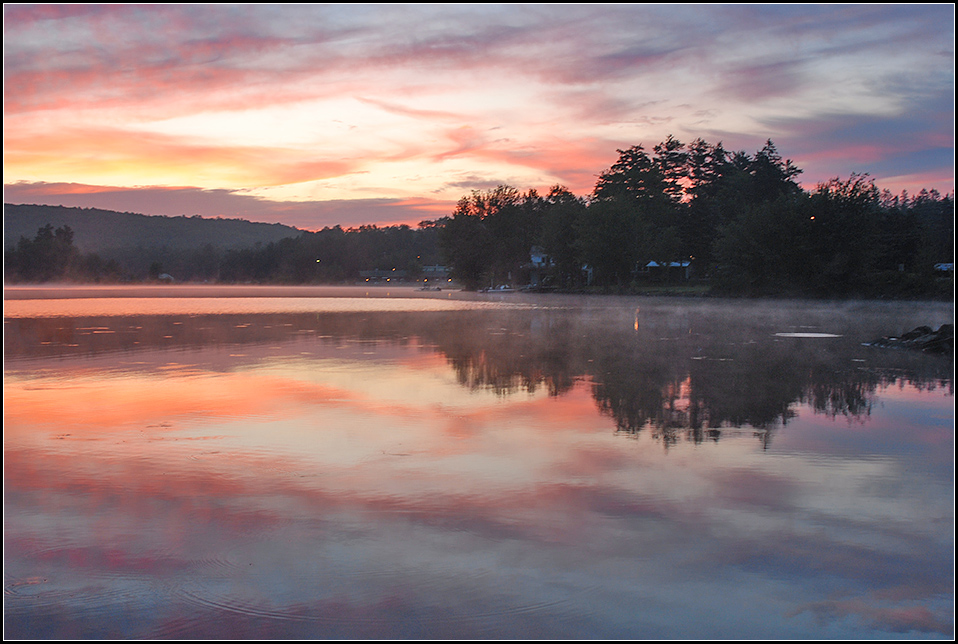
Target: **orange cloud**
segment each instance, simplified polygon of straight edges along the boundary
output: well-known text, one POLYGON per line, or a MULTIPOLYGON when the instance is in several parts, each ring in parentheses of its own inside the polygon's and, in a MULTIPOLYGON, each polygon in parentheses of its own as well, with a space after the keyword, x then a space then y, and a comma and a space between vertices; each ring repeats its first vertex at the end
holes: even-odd
MULTIPOLYGON (((438 218, 450 215, 455 211, 456 205, 456 201, 441 200, 437 200, 425 198, 411 198, 397 201, 394 205, 398 206, 412 208, 419 212, 421 212, 424 218, 438 218)), ((411 219, 408 223, 412 224, 411 219)))
MULTIPOLYGON (((4 426, 8 435, 35 432, 37 427, 49 427, 57 430, 99 434, 171 422, 177 419, 223 419, 270 416, 289 417, 305 406, 319 405, 350 408, 359 413, 403 418, 432 417, 438 412, 430 405, 412 401, 403 403, 330 385, 312 383, 290 378, 244 373, 169 372, 162 379, 138 375, 86 381, 81 370, 72 375, 69 386, 53 384, 36 385, 29 381, 7 381, 4 387, 4 426)), ((557 423, 569 418, 583 420, 595 411, 591 396, 568 396, 540 401, 515 400, 511 405, 463 411, 460 415, 482 423, 505 413, 545 417, 557 423)), ((443 358, 414 363, 415 371, 448 370, 443 358)))
POLYGON ((118 184, 165 183, 200 186, 269 186, 331 178, 360 170, 362 162, 345 159, 319 160, 300 150, 229 145, 204 144, 178 137, 98 127, 46 133, 5 131, 4 159, 5 167, 22 175, 55 175, 88 181, 95 178, 111 179, 118 184))

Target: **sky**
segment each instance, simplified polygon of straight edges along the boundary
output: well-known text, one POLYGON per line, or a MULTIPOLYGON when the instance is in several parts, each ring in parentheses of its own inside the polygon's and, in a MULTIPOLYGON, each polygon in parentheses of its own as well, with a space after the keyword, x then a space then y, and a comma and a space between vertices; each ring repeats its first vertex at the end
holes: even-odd
POLYGON ((336 225, 417 223, 451 214, 460 197, 501 185, 544 192, 558 184, 583 197, 591 192, 598 176, 618 159, 617 150, 641 144, 648 150, 671 135, 686 143, 698 138, 752 154, 771 139, 782 155, 803 170, 798 180, 807 189, 832 178, 867 173, 880 189, 913 194, 924 188, 950 194, 954 189, 954 4, 798 5, 515 4, 81 5, 4 4, 4 202, 90 207, 157 215, 195 215, 278 222, 310 230, 336 225))

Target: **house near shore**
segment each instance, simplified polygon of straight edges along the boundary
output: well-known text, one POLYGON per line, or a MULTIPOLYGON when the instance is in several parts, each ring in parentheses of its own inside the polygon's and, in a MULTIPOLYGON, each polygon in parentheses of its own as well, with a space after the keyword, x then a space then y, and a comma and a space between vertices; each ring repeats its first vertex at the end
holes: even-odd
POLYGON ((680 276, 686 280, 691 278, 692 269, 690 261, 674 262, 662 262, 650 261, 643 267, 642 272, 652 277, 667 277, 680 276))
POLYGON ((528 282, 529 286, 538 287, 542 285, 544 277, 553 264, 551 259, 542 247, 538 246, 533 246, 530 250, 530 263, 522 267, 529 271, 528 282))
POLYGON ((449 282, 449 271, 448 267, 440 265, 427 265, 422 267, 422 270, 420 276, 422 282, 427 283, 434 283, 449 282))

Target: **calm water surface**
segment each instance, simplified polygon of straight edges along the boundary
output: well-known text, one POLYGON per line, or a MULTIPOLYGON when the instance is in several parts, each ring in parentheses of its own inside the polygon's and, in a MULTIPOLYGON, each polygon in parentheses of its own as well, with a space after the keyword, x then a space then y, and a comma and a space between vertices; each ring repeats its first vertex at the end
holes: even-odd
POLYGON ((162 288, 7 289, 5 293, 4 450, 4 635, 13 638, 949 638, 954 635, 954 403, 952 359, 864 347, 867 340, 953 321, 953 307, 945 304, 838 304, 426 293, 405 289, 162 288))

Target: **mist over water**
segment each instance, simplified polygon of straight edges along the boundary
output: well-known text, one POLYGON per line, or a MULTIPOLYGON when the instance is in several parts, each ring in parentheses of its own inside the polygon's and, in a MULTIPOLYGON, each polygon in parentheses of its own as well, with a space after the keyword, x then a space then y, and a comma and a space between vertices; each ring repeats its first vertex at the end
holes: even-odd
POLYGON ((862 346, 875 338, 954 321, 951 304, 773 302, 415 292, 411 289, 94 289, 88 287, 5 292, 5 633, 6 637, 303 638, 746 638, 951 637, 953 633, 954 412, 953 361, 942 357, 862 346))

